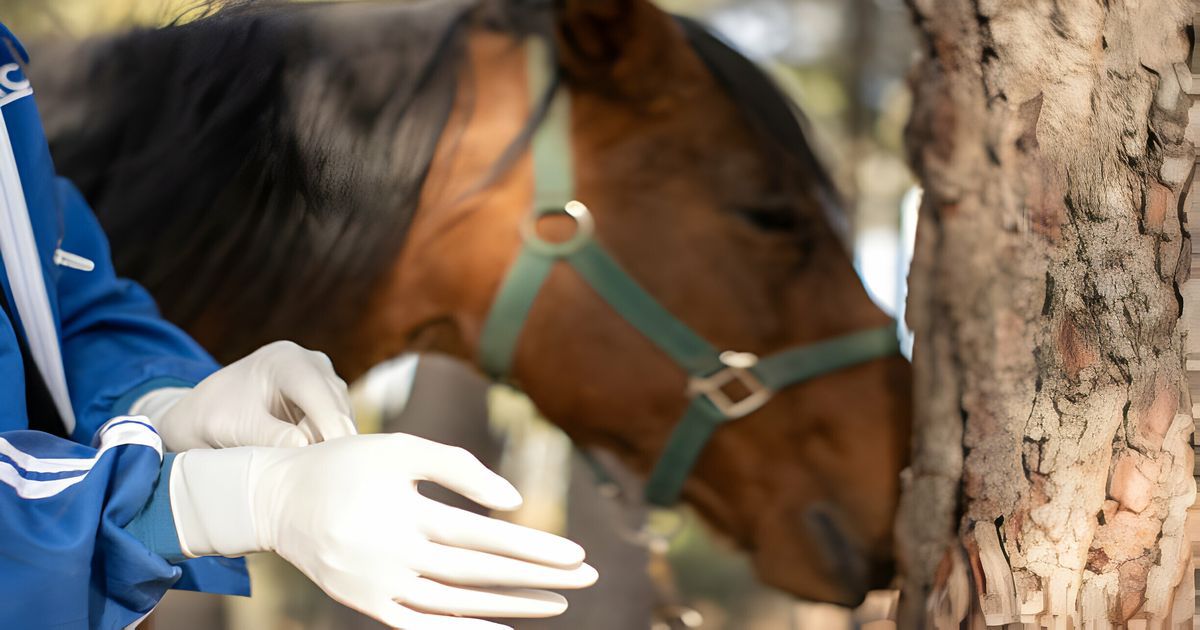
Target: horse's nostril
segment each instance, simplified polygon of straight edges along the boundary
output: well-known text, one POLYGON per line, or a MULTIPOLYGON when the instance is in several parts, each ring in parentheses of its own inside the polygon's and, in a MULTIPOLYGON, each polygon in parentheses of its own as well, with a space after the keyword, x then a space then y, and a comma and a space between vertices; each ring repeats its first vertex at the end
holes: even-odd
POLYGON ((817 502, 808 507, 803 516, 804 525, 818 543, 822 561, 845 592, 859 596, 866 593, 871 587, 871 571, 866 554, 846 536, 844 520, 834 506, 824 502, 817 502))

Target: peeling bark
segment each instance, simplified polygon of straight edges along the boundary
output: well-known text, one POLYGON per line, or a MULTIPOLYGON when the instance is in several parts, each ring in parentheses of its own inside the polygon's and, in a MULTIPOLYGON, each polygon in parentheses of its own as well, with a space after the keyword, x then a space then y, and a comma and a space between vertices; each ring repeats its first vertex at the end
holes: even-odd
POLYGON ((1193 425, 1184 370, 1180 285, 1186 278, 1190 247, 1180 219, 1180 196, 1192 164, 1192 145, 1184 139, 1188 102, 1173 66, 1186 60, 1191 3, 1184 0, 1134 1, 1110 0, 908 0, 926 47, 913 75, 914 109, 908 131, 911 163, 925 187, 910 282, 909 325, 917 333, 914 360, 917 407, 913 465, 908 473, 897 531, 905 584, 901 623, 908 628, 955 624, 974 611, 989 625, 1031 622, 1069 628, 1146 619, 1154 626, 1170 620, 1174 589, 1181 581, 1190 555, 1183 518, 1195 495, 1190 440, 1193 425))

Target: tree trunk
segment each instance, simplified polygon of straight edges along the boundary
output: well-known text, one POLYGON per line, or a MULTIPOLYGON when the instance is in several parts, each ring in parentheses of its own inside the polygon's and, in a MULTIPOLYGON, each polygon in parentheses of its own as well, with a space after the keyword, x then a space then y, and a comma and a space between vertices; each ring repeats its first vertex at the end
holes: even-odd
POLYGON ((1191 247, 1180 221, 1180 196, 1192 169, 1192 147, 1184 138, 1189 101, 1176 74, 1188 53, 1188 0, 909 0, 925 48, 913 76, 914 108, 908 132, 911 162, 925 189, 910 283, 909 324, 915 332, 916 435, 897 534, 905 583, 901 622, 904 627, 955 627, 970 616, 972 627, 1018 623, 1066 627, 1104 627, 1137 618, 1158 624, 1190 623, 1193 601, 1174 595, 1187 570, 1190 552, 1183 519, 1194 498, 1191 408, 1184 371, 1180 286, 1186 279, 1191 247))

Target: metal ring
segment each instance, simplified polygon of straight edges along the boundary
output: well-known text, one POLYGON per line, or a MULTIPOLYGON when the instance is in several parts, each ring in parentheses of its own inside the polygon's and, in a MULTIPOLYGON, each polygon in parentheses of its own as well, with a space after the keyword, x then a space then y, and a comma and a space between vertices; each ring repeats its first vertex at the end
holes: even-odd
POLYGON ((588 208, 581 202, 572 200, 561 208, 550 208, 533 211, 524 218, 519 226, 520 233, 526 245, 531 249, 542 254, 559 257, 568 255, 577 251, 589 241, 594 233, 594 221, 588 208), (575 221, 575 231, 569 239, 559 242, 547 241, 537 234, 536 225, 541 218, 553 214, 565 214, 575 221))

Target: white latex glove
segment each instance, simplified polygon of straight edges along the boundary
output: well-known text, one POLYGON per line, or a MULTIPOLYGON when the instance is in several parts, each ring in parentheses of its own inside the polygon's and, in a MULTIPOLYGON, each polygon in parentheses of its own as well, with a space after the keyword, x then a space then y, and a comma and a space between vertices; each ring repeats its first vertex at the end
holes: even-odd
POLYGON ((269 344, 238 361, 212 374, 193 389, 173 388, 152 392, 136 402, 129 411, 132 415, 146 415, 161 436, 166 450, 179 452, 192 449, 246 446, 300 446, 356 433, 346 385, 336 374, 329 359, 323 354, 307 350, 291 342, 281 341, 269 344))
POLYGON ((583 563, 585 552, 577 544, 557 536, 450 507, 418 494, 417 481, 433 481, 493 509, 508 510, 518 507, 522 498, 509 483, 486 468, 467 451, 403 434, 379 434, 348 437, 304 448, 244 448, 190 451, 177 456, 170 480, 171 505, 184 554, 238 556, 256 551, 272 550, 301 570, 334 599, 391 626, 408 630, 497 630, 506 626, 468 617, 547 617, 562 613, 567 605, 563 596, 542 589, 571 589, 589 586, 598 578, 595 569, 583 563))

